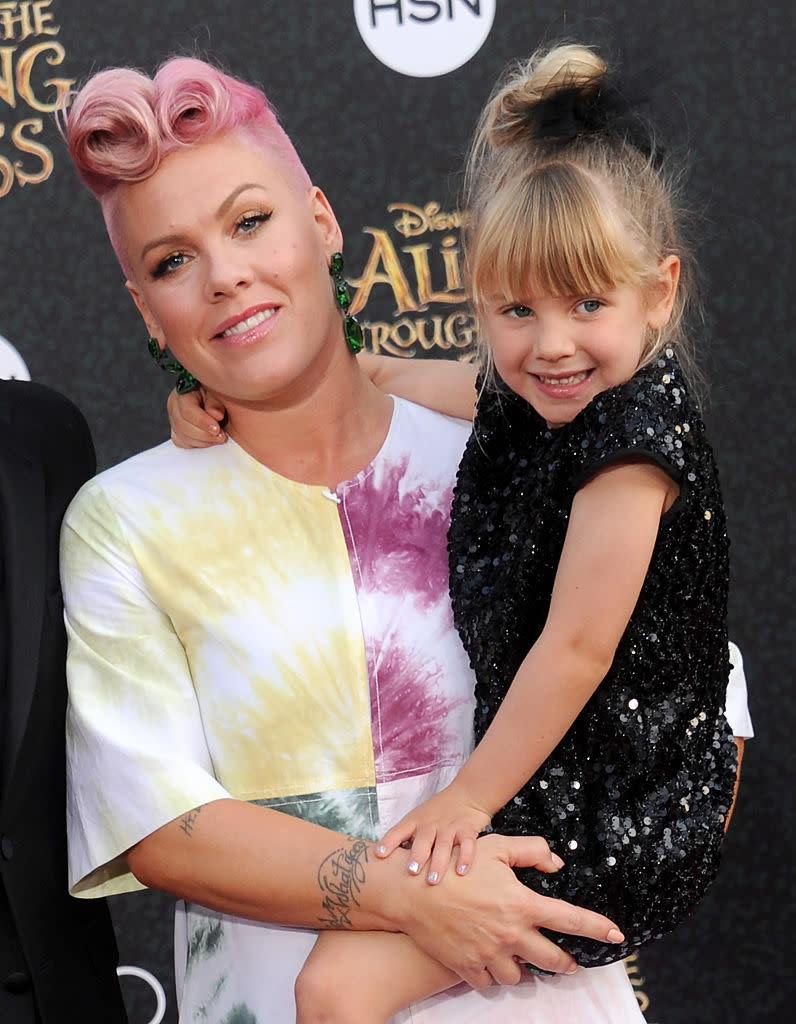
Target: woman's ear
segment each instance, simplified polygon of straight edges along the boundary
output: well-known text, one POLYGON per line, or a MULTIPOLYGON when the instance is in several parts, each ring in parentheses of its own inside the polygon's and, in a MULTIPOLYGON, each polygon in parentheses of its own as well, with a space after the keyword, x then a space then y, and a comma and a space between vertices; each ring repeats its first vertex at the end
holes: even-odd
POLYGON ((146 302, 138 288, 133 282, 128 279, 125 283, 125 287, 130 294, 143 319, 150 337, 156 338, 162 351, 166 349, 166 342, 161 329, 151 312, 146 302))
POLYGON ((679 280, 681 263, 680 259, 675 255, 669 255, 658 266, 658 278, 651 288, 650 295, 651 301, 647 311, 647 322, 649 327, 654 330, 662 328, 669 322, 674 304, 679 280))
POLYGON ((311 198, 314 217, 322 239, 324 247, 330 255, 342 249, 343 240, 342 233, 331 206, 327 198, 320 188, 312 186, 311 198))

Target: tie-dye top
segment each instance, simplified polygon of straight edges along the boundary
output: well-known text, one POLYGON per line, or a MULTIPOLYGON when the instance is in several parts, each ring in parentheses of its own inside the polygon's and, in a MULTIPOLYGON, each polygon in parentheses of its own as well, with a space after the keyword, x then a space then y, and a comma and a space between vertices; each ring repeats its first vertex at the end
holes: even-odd
MULTIPOLYGON (((189 452, 166 443, 101 474, 82 489, 67 513, 62 540, 62 568, 69 640, 68 823, 71 892, 79 896, 107 895, 139 888, 121 854, 142 838, 200 804, 228 796, 276 808, 343 832, 372 839, 451 779, 472 748, 473 678, 452 621, 448 592, 446 537, 455 472, 470 426, 397 399, 388 436, 373 463, 333 492, 283 479, 233 444, 189 452)), ((270 926, 179 903, 176 917, 175 956, 180 1020, 243 1024, 293 1024, 293 982, 316 937, 312 930, 270 926)), ((601 1024, 594 1005, 606 1007, 605 1024, 629 1024, 641 1019, 623 968, 549 996, 543 983, 483 994, 458 988, 401 1013, 394 1021, 503 1023, 530 1019, 529 997, 545 1024, 580 1008, 601 1024)))
POLYGON ((276 806, 352 834, 375 837, 385 825, 379 787, 463 762, 471 744, 472 676, 451 622, 445 548, 453 475, 468 429, 462 424, 399 400, 382 450, 367 468, 335 491, 295 482, 264 467, 233 442, 212 449, 185 452, 168 443, 130 459, 86 484, 67 513, 63 538, 63 569, 69 638, 70 884, 76 894, 105 895, 137 887, 118 856, 149 833, 201 803, 227 796, 276 806))

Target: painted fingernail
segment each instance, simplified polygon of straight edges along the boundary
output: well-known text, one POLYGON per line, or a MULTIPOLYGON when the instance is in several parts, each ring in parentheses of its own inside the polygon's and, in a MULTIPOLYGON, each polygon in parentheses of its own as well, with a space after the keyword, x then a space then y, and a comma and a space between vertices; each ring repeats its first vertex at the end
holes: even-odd
POLYGON ((213 423, 212 425, 211 423, 210 429, 211 433, 216 434, 218 433, 220 428, 219 427, 217 423, 213 423))
POLYGON ((420 869, 420 864, 416 861, 411 861, 408 865, 408 871, 413 874, 417 874, 420 869))
POLYGON ((551 856, 552 861, 556 868, 559 869, 563 868, 564 864, 563 859, 554 852, 551 856))
POLYGON ((378 846, 377 847, 376 851, 378 855, 382 856, 386 853, 386 849, 385 845, 382 844, 378 846))
POLYGON ((427 880, 429 884, 435 884, 438 880, 439 876, 436 872, 432 872, 428 874, 427 880))
POLYGON ((619 943, 623 942, 625 938, 623 934, 617 929, 612 928, 607 935, 607 941, 614 943, 619 943))
POLYGON ((459 864, 456 869, 457 874, 463 875, 467 872, 468 868, 468 864, 459 864))

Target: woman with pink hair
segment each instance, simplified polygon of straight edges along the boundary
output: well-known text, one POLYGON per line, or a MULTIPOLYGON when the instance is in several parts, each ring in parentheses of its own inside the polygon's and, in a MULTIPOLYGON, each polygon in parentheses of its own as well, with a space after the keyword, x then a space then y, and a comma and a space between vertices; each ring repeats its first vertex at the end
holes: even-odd
POLYGON ((585 972, 540 932, 541 927, 617 942, 623 938, 609 919, 533 893, 514 878, 513 865, 554 872, 561 865, 541 838, 484 837, 469 873, 431 886, 407 873, 407 851, 379 860, 372 845, 396 820, 452 780, 472 748, 473 679, 449 610, 446 539, 453 482, 470 424, 381 393, 353 358, 361 343, 342 276, 342 235, 327 198, 311 181, 262 92, 195 59, 173 59, 151 79, 130 69, 101 72, 83 86, 64 119, 64 132, 79 175, 100 201, 108 232, 159 363, 168 345, 183 389, 200 382, 227 408, 226 444, 187 452, 167 442, 101 474, 82 489, 67 513, 61 546, 69 649, 68 733, 70 886, 79 898, 154 886, 177 896, 176 955, 180 1021, 290 1022, 295 1019, 294 983, 319 930, 401 932, 468 982, 398 1014, 395 1022, 577 1022, 627 1024, 642 1019, 621 962, 585 972), (530 962, 553 976, 534 977, 519 962, 530 962))

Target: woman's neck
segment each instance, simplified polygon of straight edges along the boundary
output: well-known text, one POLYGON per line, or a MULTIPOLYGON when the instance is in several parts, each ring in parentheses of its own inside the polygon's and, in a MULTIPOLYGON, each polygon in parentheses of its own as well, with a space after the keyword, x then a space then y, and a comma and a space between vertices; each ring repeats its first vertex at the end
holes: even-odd
POLYGON ((342 361, 331 367, 308 392, 284 404, 264 402, 259 404, 228 402, 227 434, 254 458, 281 475, 299 482, 335 488, 341 482, 351 478, 372 461, 382 446, 391 422, 392 400, 377 389, 361 371, 355 360, 344 353, 342 361))

